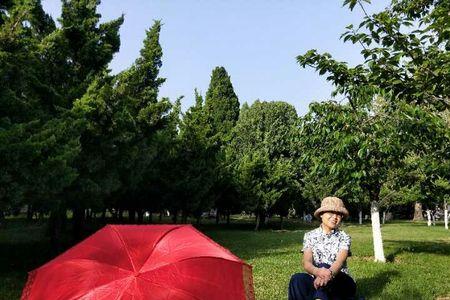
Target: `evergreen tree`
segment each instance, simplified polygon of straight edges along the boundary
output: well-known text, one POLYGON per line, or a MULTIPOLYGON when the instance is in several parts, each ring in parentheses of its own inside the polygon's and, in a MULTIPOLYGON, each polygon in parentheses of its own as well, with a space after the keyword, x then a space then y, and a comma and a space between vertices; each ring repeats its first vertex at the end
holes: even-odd
POLYGON ((211 187, 209 195, 213 200, 218 211, 215 219, 218 224, 220 214, 223 213, 227 214, 228 220, 233 206, 232 202, 235 197, 228 197, 235 194, 235 186, 230 173, 229 175, 224 149, 230 142, 231 138, 231 132, 239 117, 239 102, 232 85, 230 77, 224 67, 216 67, 212 72, 210 84, 206 94, 204 107, 205 111, 208 130, 207 134, 209 147, 211 147, 210 155, 213 155, 215 160, 214 183, 211 187))
POLYGON ((91 82, 105 71, 114 54, 119 50, 120 44, 119 29, 123 21, 123 16, 105 23, 99 23, 101 15, 97 11, 100 0, 63 0, 62 5, 62 14, 59 20, 61 27, 56 29, 44 38, 42 42, 42 57, 46 65, 46 71, 45 75, 52 83, 56 97, 52 99, 50 105, 71 108, 74 100, 81 97, 86 91, 91 82))
POLYGON ((188 214, 194 214, 198 221, 203 211, 207 210, 212 206, 211 189, 214 182, 215 156, 215 152, 210 146, 210 141, 207 136, 210 131, 210 125, 207 121, 207 117, 203 98, 195 89, 195 98, 196 102, 183 116, 180 126, 180 132, 179 136, 180 142, 180 149, 177 167, 178 176, 174 181, 178 196, 176 207, 182 210, 182 214, 185 220, 188 214))
POLYGON ((55 96, 51 80, 45 76, 47 65, 43 62, 41 52, 43 38, 56 28, 50 17, 43 12, 40 1, 29 1, 6 2, 2 4, 0 30, 0 102, 0 158, 2 166, 0 180, 0 219, 3 215, 3 211, 25 204, 35 210, 49 209, 59 203, 60 193, 73 182, 77 175, 73 162, 79 151, 78 132, 77 122, 62 111, 49 110, 48 100, 55 96))
POLYGON ((239 102, 232 85, 230 77, 224 67, 216 67, 212 72, 210 84, 206 93, 205 104, 205 109, 208 123, 211 131, 208 134, 211 139, 213 144, 219 147, 226 143, 230 140, 230 133, 239 117, 239 102))
POLYGON ((125 126, 129 129, 128 140, 122 151, 123 155, 120 168, 121 180, 125 188, 121 192, 132 199, 123 199, 131 210, 130 214, 133 218, 133 211, 143 209, 143 204, 133 203, 134 199, 139 202, 143 201, 147 183, 144 179, 145 174, 155 161, 164 147, 160 149, 158 145, 158 132, 167 129, 171 123, 171 118, 169 112, 172 106, 167 98, 158 100, 159 87, 164 83, 165 79, 158 77, 161 65, 162 51, 159 41, 161 26, 161 21, 155 21, 153 26, 148 30, 140 56, 132 67, 118 75, 115 92, 118 99, 123 102, 125 109, 131 118, 130 123, 125 126))
POLYGON ((287 214, 287 210, 299 195, 299 171, 296 166, 295 162, 297 155, 294 145, 297 133, 297 115, 295 109, 290 105, 284 102, 264 102, 256 101, 249 108, 245 108, 241 114, 234 131, 233 139, 227 153, 230 162, 233 162, 234 177, 238 179, 241 194, 247 203, 247 209, 254 211, 257 216, 256 230, 269 213, 277 213, 282 216, 287 214))

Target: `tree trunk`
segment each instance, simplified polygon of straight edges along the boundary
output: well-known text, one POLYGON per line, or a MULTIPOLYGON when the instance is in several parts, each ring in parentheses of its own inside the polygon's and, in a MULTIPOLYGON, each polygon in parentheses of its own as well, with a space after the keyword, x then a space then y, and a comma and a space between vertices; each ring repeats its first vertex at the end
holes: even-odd
POLYGON ((82 206, 78 204, 73 209, 73 214, 72 218, 73 224, 73 236, 75 240, 75 241, 79 241, 82 237, 84 229, 85 211, 83 207, 82 206))
POLYGON ((162 222, 163 212, 161 209, 159 216, 159 223, 161 223, 162 222))
POLYGON ((363 214, 362 209, 360 209, 358 214, 359 216, 359 224, 362 225, 363 218, 363 214))
POLYGON ((256 213, 256 224, 254 230, 257 231, 259 230, 260 224, 260 218, 261 218, 259 213, 257 211, 256 213))
POLYGON ((423 212, 422 205, 421 203, 416 201, 414 204, 414 214, 413 221, 422 221, 424 220, 423 216, 423 212))
POLYGON ((284 216, 280 215, 280 230, 284 229, 283 228, 283 217, 284 216))
POLYGON ((229 210, 227 211, 226 224, 227 225, 231 224, 230 223, 230 216, 231 214, 229 210))
POLYGON ((0 211, 0 228, 4 227, 5 219, 4 213, 1 209, 0 211))
POLYGON ((129 215, 128 218, 130 223, 133 224, 135 223, 136 217, 136 210, 134 209, 129 209, 128 211, 129 215))
POLYGON ((172 220, 175 225, 177 223, 178 215, 178 211, 176 210, 174 210, 174 212, 172 216, 172 220))
POLYGON ((101 215, 101 221, 104 225, 106 222, 106 214, 107 210, 108 209, 104 208, 101 215))
POLYGON ((149 212, 149 216, 148 223, 151 224, 153 223, 152 213, 153 215, 152 211, 149 212))
POLYGON ((138 224, 142 224, 143 222, 144 217, 144 213, 143 209, 138 209, 137 212, 138 217, 137 222, 138 224))
POLYGON ((444 203, 444 221, 445 229, 448 230, 448 205, 445 201, 444 203))
POLYGON ((431 210, 427 209, 426 211, 427 217, 427 225, 430 226, 431 226, 431 210))
POLYGON ((187 212, 186 210, 182 210, 182 222, 183 224, 187 224, 187 212))
POLYGON ((216 212, 216 225, 218 225, 220 221, 220 211, 217 207, 216 212))
POLYGON ((51 209, 48 225, 49 229, 50 240, 52 252, 55 255, 61 252, 62 248, 61 241, 61 237, 64 226, 66 215, 66 210, 62 203, 58 203, 56 206, 51 209))
POLYGON ((122 223, 123 221, 123 217, 124 219, 123 215, 124 211, 121 207, 118 212, 118 217, 119 223, 122 223))
POLYGON ((384 225, 385 224, 386 216, 386 211, 383 211, 382 218, 382 224, 384 225))
POLYGON ((381 230, 380 222, 379 209, 379 205, 377 201, 372 201, 371 206, 371 213, 372 231, 373 235, 374 251, 374 256, 375 256, 374 260, 377 262, 383 262, 387 261, 385 259, 383 245, 381 230))
POLYGON ((27 207, 27 221, 32 221, 33 215, 33 209, 31 204, 28 204, 27 207))

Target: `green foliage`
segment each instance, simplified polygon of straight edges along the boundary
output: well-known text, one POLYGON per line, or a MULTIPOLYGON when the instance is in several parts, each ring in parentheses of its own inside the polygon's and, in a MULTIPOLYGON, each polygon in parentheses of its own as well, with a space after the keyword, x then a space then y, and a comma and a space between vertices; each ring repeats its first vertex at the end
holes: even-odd
POLYGON ((391 170, 393 178, 391 187, 400 191, 407 192, 406 199, 416 199, 429 207, 433 207, 442 202, 443 198, 448 197, 448 189, 440 189, 440 185, 435 182, 450 181, 449 175, 450 167, 448 147, 450 143, 450 128, 440 114, 436 114, 433 110, 406 105, 399 120, 402 127, 407 134, 409 132, 414 134, 414 139, 409 138, 408 135, 404 136, 406 140, 403 144, 408 154, 402 160, 401 169, 395 169, 391 170))
POLYGON ((331 186, 331 193, 344 197, 351 201, 358 201, 364 199, 362 192, 366 192, 372 201, 378 201, 380 189, 386 179, 387 170, 391 167, 399 164, 399 157, 403 150, 398 139, 395 129, 395 121, 381 111, 354 111, 350 105, 342 105, 333 102, 315 103, 310 106, 310 111, 302 120, 301 131, 300 148, 304 150, 302 158, 304 163, 309 169, 309 179, 313 182, 325 177, 331 186))
POLYGON ((54 31, 43 43, 45 47, 43 50, 47 59, 47 63, 53 67, 52 72, 52 76, 56 83, 58 93, 64 97, 64 103, 70 107, 72 101, 84 94, 91 81, 98 75, 105 71, 108 64, 112 59, 114 53, 118 51, 120 46, 119 29, 123 21, 123 15, 115 20, 103 24, 99 24, 101 15, 96 12, 100 0, 64 0, 62 3, 62 12, 60 20, 61 28, 54 31))
POLYGON ((173 188, 176 192, 169 207, 174 211, 181 209, 186 217, 186 213, 193 213, 196 217, 200 216, 202 212, 208 210, 213 204, 213 200, 211 194, 211 189, 214 183, 215 153, 210 146, 210 141, 208 137, 208 132, 210 132, 210 125, 207 121, 207 117, 203 98, 195 89, 195 105, 189 108, 184 114, 180 123, 178 140, 179 146, 175 169, 172 184, 173 188))
POLYGON ((379 88, 389 92, 397 99, 401 99, 409 103, 428 104, 439 110, 449 108, 450 102, 448 96, 450 92, 448 85, 450 81, 450 50, 449 33, 450 24, 448 17, 449 5, 447 1, 428 1, 394 0, 390 6, 381 12, 370 15, 366 13, 362 2, 369 1, 347 0, 343 3, 353 9, 357 3, 365 14, 363 21, 357 26, 349 25, 341 37, 345 43, 349 41, 362 47, 361 54, 365 58, 365 63, 350 68, 346 63, 336 61, 328 53, 320 54, 315 50, 310 50, 306 54, 296 57, 301 67, 310 66, 316 69, 321 75, 328 72, 327 80, 331 81, 336 87, 335 93, 341 93, 347 95, 351 104, 355 106, 354 97, 362 86, 369 88, 379 88))
MULTIPOLYGON (((283 102, 244 104, 240 111, 238 98, 225 67, 215 67, 205 99, 196 92, 196 104, 183 114, 180 109, 180 98, 173 104, 167 98, 158 99, 159 89, 166 79, 159 77, 163 53, 159 41, 162 23, 157 20, 147 31, 140 54, 132 66, 114 77, 106 67, 120 47, 119 29, 124 16, 100 24, 99 0, 63 0, 60 27, 43 10, 39 0, 3 1, 0 5, 0 195, 0 215, 28 204, 31 211, 52 212, 52 222, 61 227, 67 209, 72 209, 76 227, 82 223, 86 208, 98 211, 108 208, 116 216, 127 210, 132 222, 136 211, 141 222, 143 211, 182 211, 184 221, 190 213, 199 219, 202 212, 214 207, 223 215, 244 210, 254 211, 261 217, 274 214, 285 215, 289 207, 311 210, 324 195, 337 194, 359 207, 365 206, 369 198, 388 206, 415 200, 431 205, 448 198, 450 121, 448 106, 448 3, 436 0, 425 1, 395 0, 385 11, 365 17, 359 27, 348 26, 341 39, 362 45, 365 62, 354 67, 312 50, 297 58, 301 66, 312 66, 336 86, 335 94, 342 93, 348 98, 348 105, 329 102, 312 104, 309 114, 299 120, 293 107, 283 102)), ((364 9, 364 0, 344 0, 345 7, 364 9)))
POLYGON ((448 90, 450 57, 447 50, 449 44, 447 39, 449 22, 445 22, 448 5, 446 1, 393 1, 388 8, 372 15, 367 15, 362 1, 347 1, 343 2, 352 10, 357 5, 363 10, 365 17, 358 27, 350 25, 341 37, 344 42, 358 43, 362 48, 361 53, 366 62, 350 68, 347 63, 336 61, 329 53, 320 54, 314 49, 296 58, 302 67, 311 66, 336 86, 333 95, 344 94, 348 100, 349 105, 325 104, 314 104, 304 121, 308 128, 303 132, 306 144, 302 147, 317 147, 322 150, 305 157, 314 178, 326 175, 335 186, 335 192, 350 195, 360 194, 354 187, 359 187, 370 195, 370 199, 379 199, 379 191, 383 189, 383 198, 390 194, 400 193, 412 201, 417 198, 416 192, 420 193, 421 200, 430 199, 435 192, 433 183, 436 178, 444 176, 448 169, 449 127, 440 116, 449 110, 448 90), (410 161, 404 157, 416 157, 410 161))
POLYGON ((55 230, 59 232, 67 207, 74 211, 75 230, 79 232, 83 221, 85 207, 98 210, 108 207, 124 206, 131 209, 142 209, 146 198, 155 188, 156 168, 165 169, 155 161, 158 156, 164 159, 164 152, 173 146, 177 133, 177 121, 171 113, 172 105, 168 99, 158 99, 158 89, 165 80, 158 77, 161 65, 162 50, 158 40, 162 24, 158 21, 148 30, 140 56, 129 69, 116 76, 109 76, 107 66, 120 45, 119 30, 124 17, 100 24, 100 15, 96 11, 99 1, 93 0, 63 1, 60 21, 61 27, 57 28, 51 18, 44 13, 39 1, 29 0, 2 3, 0 30, 0 74, 1 80, 0 99, 0 132, 2 169, 0 176, 0 213, 28 204, 32 211, 53 211, 51 220, 55 230), (124 195, 130 195, 133 200, 125 203, 124 195))
POLYGON ((53 21, 43 11, 39 1, 16 1, 18 2, 5 3, 0 30, 0 78, 1 76, 0 99, 1 114, 0 119, 0 155, 2 162, 0 185, 0 211, 14 209, 25 204, 32 204, 38 209, 44 207, 48 209, 66 187, 70 186, 78 175, 73 163, 80 150, 78 137, 79 123, 63 111, 57 110, 50 103, 54 96, 52 81, 45 76, 47 66, 41 55, 41 40, 55 28, 53 21))
POLYGON ((225 150, 228 146, 232 138, 231 133, 239 117, 239 101, 235 93, 231 82, 230 77, 224 67, 216 67, 212 72, 210 84, 206 94, 204 107, 205 121, 204 125, 207 130, 206 135, 208 139, 208 159, 212 165, 212 179, 213 181, 210 187, 209 197, 213 199, 214 205, 220 212, 226 212, 228 216, 232 210, 236 210, 241 207, 237 202, 237 193, 236 182, 232 175, 229 167, 230 163, 225 154, 225 150))
POLYGON ((285 215, 292 202, 299 194, 299 171, 296 167, 295 162, 296 156, 293 144, 295 138, 297 119, 296 111, 292 106, 284 102, 264 102, 256 101, 249 107, 244 108, 234 130, 233 138, 227 154, 239 183, 241 193, 247 201, 248 208, 259 213, 268 213, 273 211, 285 215))
POLYGON ((228 74, 224 67, 216 67, 212 72, 210 84, 206 94, 205 103, 205 108, 208 124, 210 124, 210 131, 208 135, 211 137, 213 144, 222 145, 230 140, 230 133, 239 117, 239 102, 234 90, 228 74))
POLYGON ((158 100, 158 88, 165 80, 158 77, 162 53, 159 41, 161 23, 157 20, 147 34, 141 54, 132 67, 115 77, 109 76, 105 74, 93 81, 91 85, 83 97, 75 102, 73 113, 86 122, 81 137, 82 151, 77 159, 77 164, 80 175, 76 183, 72 186, 74 198, 72 203, 73 207, 113 207, 118 205, 133 210, 142 209, 148 206, 144 200, 149 194, 154 186, 150 180, 155 178, 153 167, 157 165, 155 161, 161 151, 166 151, 166 145, 167 139, 161 136, 163 132, 168 135, 173 134, 173 130, 169 131, 165 130, 171 121, 168 113, 172 106, 167 99, 158 100), (132 195, 132 199, 125 202, 124 195, 132 195), (114 201, 118 196, 120 200, 118 204, 114 201))

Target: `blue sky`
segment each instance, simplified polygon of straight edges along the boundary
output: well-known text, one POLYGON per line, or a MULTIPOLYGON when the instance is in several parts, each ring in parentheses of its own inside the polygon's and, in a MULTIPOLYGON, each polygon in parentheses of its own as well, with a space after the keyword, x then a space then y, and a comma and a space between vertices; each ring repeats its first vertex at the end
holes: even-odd
MULTIPOLYGON (((246 102, 251 103, 257 99, 268 101, 279 100, 293 104, 300 115, 307 113, 309 102, 329 99, 333 87, 311 69, 301 69, 296 62, 296 56, 305 53, 309 48, 331 53, 336 59, 347 61, 352 65, 362 62, 359 45, 345 44, 339 39, 347 24, 358 24, 362 19, 362 12, 358 7, 352 12, 342 6, 343 0, 153 0, 103 0, 98 9, 104 20, 110 20, 124 14, 125 20, 120 31, 121 39, 120 52, 116 54, 110 66, 114 74, 129 67, 139 55, 146 29, 157 19, 162 20, 163 24, 160 40, 164 52, 161 76, 168 79, 160 91, 160 97, 168 97, 173 101, 178 97, 184 95, 182 106, 184 111, 194 103, 194 88, 198 88, 204 96, 208 87, 212 69, 216 66, 224 66, 230 75, 236 93, 241 103, 246 102)), ((60 14, 60 0, 42 0, 43 8, 56 19, 60 14)), ((388 4, 388 0, 373 0, 373 4, 367 6, 368 12, 379 11, 388 4)))

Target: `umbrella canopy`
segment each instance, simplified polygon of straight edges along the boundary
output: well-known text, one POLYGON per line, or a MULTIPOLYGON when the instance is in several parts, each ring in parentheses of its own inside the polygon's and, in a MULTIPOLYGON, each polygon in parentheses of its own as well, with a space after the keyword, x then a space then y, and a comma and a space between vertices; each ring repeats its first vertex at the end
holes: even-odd
POLYGON ((22 300, 91 299, 99 300, 114 299, 172 299, 176 300, 199 299, 217 300, 242 299, 254 299, 251 265, 245 263, 226 249, 222 247, 189 225, 108 225, 86 239, 39 268, 29 273, 28 280, 22 294, 22 300))

